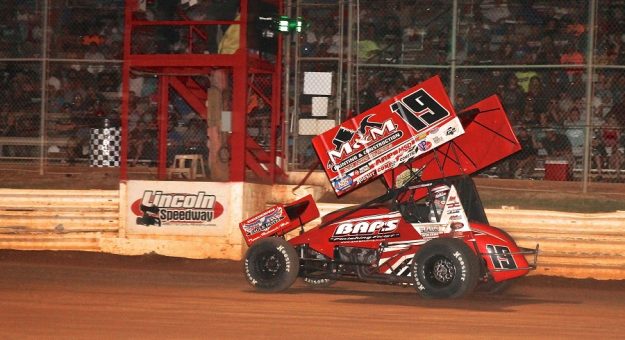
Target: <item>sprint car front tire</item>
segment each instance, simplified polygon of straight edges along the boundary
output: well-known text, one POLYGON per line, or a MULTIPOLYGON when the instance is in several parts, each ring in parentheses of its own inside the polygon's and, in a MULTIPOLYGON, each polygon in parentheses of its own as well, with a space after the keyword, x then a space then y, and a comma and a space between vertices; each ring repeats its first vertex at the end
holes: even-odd
POLYGON ((417 292, 424 298, 460 298, 472 292, 478 282, 480 271, 478 258, 472 250, 462 241, 458 239, 435 239, 426 243, 415 255, 412 265, 412 272, 417 292))
POLYGON ((282 291, 290 287, 297 278, 299 270, 299 258, 294 248, 285 239, 274 237, 270 237, 256 242, 250 247, 246 253, 244 266, 247 280, 255 289, 265 292, 277 292, 282 291))

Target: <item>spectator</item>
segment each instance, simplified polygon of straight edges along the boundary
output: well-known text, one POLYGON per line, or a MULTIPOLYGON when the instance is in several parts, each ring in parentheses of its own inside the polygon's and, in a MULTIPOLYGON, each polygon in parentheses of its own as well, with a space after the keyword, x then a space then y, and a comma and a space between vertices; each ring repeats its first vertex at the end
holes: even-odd
POLYGON ((561 93, 560 91, 560 96, 558 101, 558 105, 560 112, 566 112, 570 111, 571 108, 575 106, 575 102, 574 97, 573 99, 568 91, 562 91, 561 93))
POLYGON ((366 25, 363 29, 361 33, 361 39, 358 41, 357 46, 358 60, 366 62, 369 61, 379 53, 380 49, 377 43, 373 40, 375 37, 375 26, 371 25, 366 25))
POLYGON ((129 137, 129 144, 128 157, 132 159, 130 166, 136 166, 139 160, 145 158, 152 159, 154 149, 153 144, 156 139, 155 131, 149 129, 147 124, 141 121, 137 125, 135 129, 130 132, 129 137))
POLYGON ((531 103, 533 107, 534 112, 545 112, 547 107, 548 99, 544 94, 542 82, 540 78, 536 76, 531 78, 528 87, 527 98, 531 103))
POLYGON ((565 90, 568 83, 568 79, 566 79, 566 83, 564 80, 566 76, 562 71, 554 70, 546 73, 546 77, 543 79, 543 83, 542 90, 544 97, 549 101, 553 98, 559 98, 561 93, 565 90))
POLYGON ((537 145, 533 137, 524 126, 519 128, 517 135, 521 148, 519 152, 513 155, 512 160, 512 169, 516 169, 513 177, 522 179, 531 178, 536 164, 536 160, 538 152, 537 145))
POLYGON ((500 64, 508 64, 513 58, 516 52, 513 44, 509 42, 500 45, 495 57, 495 63, 500 64))
POLYGON ((606 120, 602 127, 601 132, 602 142, 605 147, 606 151, 608 155, 608 164, 611 169, 615 169, 620 170, 622 166, 623 160, 623 152, 619 148, 619 141, 621 140, 621 136, 622 132, 617 120, 614 115, 610 115, 606 117, 606 120))
POLYGON ((555 129, 549 128, 545 130, 546 136, 541 140, 540 145, 546 151, 548 159, 555 160, 563 160, 568 162, 569 166, 569 171, 568 178, 571 178, 572 170, 575 165, 575 159, 572 152, 572 146, 570 141, 566 135, 555 131, 555 129))
POLYGON ((185 152, 191 154, 200 154, 204 159, 206 164, 208 164, 207 160, 208 156, 208 141, 206 124, 200 118, 195 118, 189 121, 189 127, 187 131, 184 136, 184 140, 185 152))
POLYGON ((318 49, 318 56, 334 56, 338 55, 339 51, 340 38, 338 34, 338 30, 332 26, 326 26, 319 40, 318 49))
MULTIPOLYGON (((525 106, 522 113, 518 118, 517 122, 522 125, 528 126, 532 126, 537 124, 538 118, 536 113, 533 108, 533 105, 529 101, 525 106)), ((516 111, 513 108, 512 112, 516 111)))
POLYGON ((541 44, 537 53, 536 58, 536 63, 546 65, 554 65, 560 63, 560 56, 556 49, 552 39, 550 36, 544 36, 542 39, 541 44))
MULTIPOLYGON (((99 45, 95 43, 89 44, 87 52, 86 51, 84 55, 84 59, 92 61, 100 61, 105 60, 104 54, 100 50, 99 45)), ((90 64, 87 68, 88 72, 95 75, 101 73, 104 69, 104 64, 90 64)))
POLYGON ((600 137, 595 134, 591 140, 591 151, 590 151, 592 166, 597 169, 598 176, 596 180, 602 180, 602 173, 605 161, 607 157, 605 146, 602 141, 600 137))
POLYGON ((575 98, 585 98, 586 92, 586 82, 582 79, 583 73, 572 73, 571 80, 568 87, 568 93, 570 97, 575 98))
POLYGON ((271 118, 271 109, 262 98, 258 100, 258 104, 248 115, 248 127, 257 129, 257 136, 256 141, 261 145, 268 145, 269 141, 270 133, 269 126, 271 118))
POLYGON ((520 111, 522 110, 524 105, 525 99, 525 95, 522 90, 518 84, 517 77, 513 74, 508 76, 506 81, 506 85, 504 89, 502 100, 504 107, 508 109, 514 108, 520 111))
MULTIPOLYGON (((218 45, 218 54, 234 54, 239 48, 240 28, 240 24, 232 24, 227 28, 225 33, 218 45)), ((240 21, 240 15, 238 12, 233 21, 240 21)))
POLYGON ((361 73, 358 85, 358 94, 357 101, 358 99, 357 113, 363 112, 371 108, 379 103, 379 102, 376 96, 376 91, 373 82, 369 81, 368 77, 362 74, 361 73))
MULTIPOLYGON (((20 128, 18 118, 14 113, 7 113, 6 118, 0 131, 0 135, 6 137, 12 137, 19 136, 20 128)), ((15 146, 7 145, 1 147, 0 151, 2 155, 12 157, 20 156, 24 153, 22 151, 23 146, 15 146)))
MULTIPOLYGON (((573 64, 580 65, 584 64, 584 56, 579 50, 577 43, 569 42, 565 47, 565 52, 561 55, 560 60, 560 64, 573 64)), ((566 71, 571 80, 575 74, 583 74, 583 68, 573 68, 566 71)))
POLYGON ((492 1, 490 0, 486 0, 482 2, 481 7, 481 15, 493 24, 501 23, 503 20, 507 19, 512 15, 508 7, 508 4, 502 0, 496 0, 492 1))
POLYGON ((567 115, 565 116, 563 121, 563 125, 569 127, 582 127, 586 125, 586 118, 581 115, 580 109, 574 106, 569 111, 567 115))
POLYGON ((48 112, 56 113, 61 112, 62 108, 65 103, 64 97, 61 89, 61 85, 57 78, 53 78, 58 81, 58 84, 54 82, 51 85, 48 81, 47 90, 48 104, 47 108, 48 112))

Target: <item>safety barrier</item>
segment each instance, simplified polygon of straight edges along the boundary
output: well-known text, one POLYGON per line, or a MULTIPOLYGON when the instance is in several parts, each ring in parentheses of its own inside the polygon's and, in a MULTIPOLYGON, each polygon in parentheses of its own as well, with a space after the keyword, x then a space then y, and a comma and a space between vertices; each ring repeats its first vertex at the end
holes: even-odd
POLYGON ((119 192, 115 190, 38 190, 16 189, 0 189, 0 248, 39 250, 84 250, 95 251, 99 250, 99 240, 104 237, 115 237, 119 231, 119 192))
MULTIPOLYGON (((124 184, 120 190, 36 190, 0 189, 0 249, 43 250, 73 250, 98 251, 129 255, 136 255, 153 252, 165 255, 198 258, 219 258, 240 259, 245 249, 236 222, 248 217, 261 210, 267 201, 291 192, 292 187, 285 187, 272 194, 272 187, 242 183, 232 185, 230 204, 232 210, 223 236, 171 235, 127 235, 125 228, 125 202, 119 197, 126 197, 124 184)), ((539 274, 580 278, 613 279, 625 279, 625 212, 591 214, 495 209, 486 209, 490 224, 503 228, 512 235, 520 246, 531 247, 540 244, 539 268, 533 274, 539 274)), ((321 215, 349 205, 318 203, 321 215)))
POLYGON ((613 279, 625 279, 625 212, 602 213, 588 214, 545 211, 534 211, 491 209, 486 209, 490 224, 501 227, 510 233, 520 246, 533 247, 536 243, 540 243, 539 269, 535 272, 539 274, 580 278, 613 279))
MULTIPOLYGON (((535 211, 500 209, 485 209, 487 214, 490 224, 504 229, 514 237, 520 247, 534 248, 538 242, 540 246, 539 268, 531 274, 537 274, 578 278, 613 279, 625 279, 625 212, 587 214, 546 211, 535 211)), ((345 204, 329 204, 319 203, 318 207, 322 216, 332 211, 349 206, 345 204)))

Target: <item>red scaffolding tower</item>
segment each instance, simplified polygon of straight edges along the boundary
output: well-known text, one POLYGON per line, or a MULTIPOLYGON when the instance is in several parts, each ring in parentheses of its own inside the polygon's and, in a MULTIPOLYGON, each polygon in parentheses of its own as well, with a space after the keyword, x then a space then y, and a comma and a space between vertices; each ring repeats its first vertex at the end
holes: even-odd
MULTIPOLYGON (((124 42, 124 58, 122 74, 122 103, 121 180, 128 180, 128 160, 129 134, 128 130, 130 79, 132 72, 147 72, 158 75, 158 145, 157 176, 159 180, 165 179, 167 171, 167 137, 169 97, 169 88, 174 89, 200 117, 207 118, 206 91, 193 81, 192 76, 199 75, 208 75, 218 69, 227 69, 231 71, 232 81, 231 133, 228 142, 230 154, 228 181, 245 181, 250 176, 274 183, 277 177, 283 175, 285 136, 282 130, 284 118, 281 101, 282 41, 278 37, 275 58, 270 61, 264 58, 262 54, 248 49, 248 30, 255 28, 250 23, 248 9, 248 0, 240 0, 240 13, 239 20, 170 20, 164 21, 140 19, 134 15, 139 7, 139 0, 126 0, 124 42), (136 30, 150 26, 160 26, 184 28, 189 47, 185 53, 169 54, 140 54, 133 46, 133 34, 136 30), (207 54, 193 53, 192 46, 194 39, 206 39, 200 27, 207 25, 239 25, 239 49, 232 54, 207 54), (260 97, 270 106, 269 139, 266 144, 261 145, 248 134, 247 106, 248 96, 253 93, 260 97), (271 80, 270 97, 253 83, 254 75, 268 75, 271 80)), ((262 0, 264 2, 273 4, 278 11, 282 11, 281 1, 277 0, 262 0)))

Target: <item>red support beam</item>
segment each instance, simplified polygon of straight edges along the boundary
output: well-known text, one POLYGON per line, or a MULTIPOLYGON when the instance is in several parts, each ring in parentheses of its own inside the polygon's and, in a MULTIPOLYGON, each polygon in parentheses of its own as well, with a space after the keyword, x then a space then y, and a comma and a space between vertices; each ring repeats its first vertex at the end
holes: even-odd
POLYGON ((123 44, 124 60, 122 67, 122 85, 121 108, 121 124, 120 177, 122 181, 128 180, 128 165, 127 161, 128 155, 128 139, 129 135, 128 130, 129 105, 128 101, 129 95, 129 88, 130 66, 129 58, 131 51, 131 32, 130 28, 132 23, 132 12, 137 6, 136 0, 126 0, 125 13, 124 20, 126 29, 124 31, 124 40, 123 44))
POLYGON ((207 114, 207 110, 205 100, 207 99, 202 100, 192 93, 192 91, 176 77, 171 77, 169 84, 186 102, 200 117, 206 119, 207 114))
POLYGON ((164 181, 167 177, 166 170, 167 172, 167 139, 169 119, 169 92, 170 76, 159 76, 159 85, 158 120, 157 118, 158 126, 158 161, 157 178, 164 181))
POLYGON ((241 0, 240 5, 240 28, 239 49, 235 54, 233 60, 237 66, 233 68, 232 123, 232 132, 231 141, 239 141, 231 144, 230 181, 245 181, 246 156, 245 143, 240 141, 246 141, 247 131, 246 132, 247 121, 247 106, 248 72, 247 33, 247 20, 248 0, 241 0))

